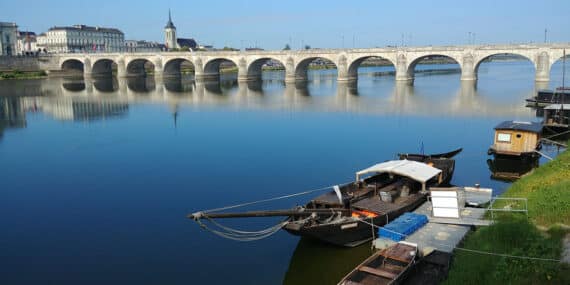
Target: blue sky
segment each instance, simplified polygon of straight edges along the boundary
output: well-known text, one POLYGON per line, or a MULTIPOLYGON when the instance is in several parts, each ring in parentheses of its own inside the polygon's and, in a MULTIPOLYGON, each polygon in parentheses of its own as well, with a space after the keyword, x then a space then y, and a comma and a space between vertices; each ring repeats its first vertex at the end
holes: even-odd
POLYGON ((370 47, 402 44, 411 45, 433 45, 464 44, 474 39, 476 43, 544 42, 544 29, 548 28, 547 39, 554 42, 570 42, 570 0, 470 1, 449 0, 413 1, 358 0, 346 1, 300 0, 265 1, 259 0, 245 0, 223 1, 219 0, 153 1, 102 0, 86 1, 51 0, 32 2, 27 6, 18 1, 0 1, 0 21, 16 22, 22 29, 43 32, 52 26, 61 25, 85 24, 120 28, 125 34, 126 39, 139 39, 163 41, 163 30, 170 9, 180 37, 193 37, 203 44, 213 44, 218 47, 231 46, 238 48, 258 45, 267 49, 279 49, 290 42, 293 48, 299 48, 305 44, 320 48, 359 47, 370 47))

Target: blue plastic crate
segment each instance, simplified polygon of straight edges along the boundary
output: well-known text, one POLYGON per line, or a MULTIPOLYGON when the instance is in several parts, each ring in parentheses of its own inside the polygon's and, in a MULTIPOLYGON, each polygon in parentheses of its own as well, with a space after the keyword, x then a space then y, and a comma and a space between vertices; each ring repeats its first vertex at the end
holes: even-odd
POLYGON ((419 214, 411 213, 406 213, 384 226, 380 228, 378 232, 379 236, 390 239, 396 241, 400 241, 405 239, 409 235, 413 233, 425 225, 428 221, 427 216, 419 214))

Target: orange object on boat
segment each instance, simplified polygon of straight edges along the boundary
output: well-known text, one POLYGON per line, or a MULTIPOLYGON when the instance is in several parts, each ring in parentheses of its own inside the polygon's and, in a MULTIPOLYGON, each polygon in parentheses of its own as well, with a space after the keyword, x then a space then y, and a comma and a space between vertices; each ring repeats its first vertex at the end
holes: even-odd
POLYGON ((378 216, 378 214, 376 213, 364 210, 353 210, 352 213, 352 217, 356 218, 363 217, 373 218, 378 216))

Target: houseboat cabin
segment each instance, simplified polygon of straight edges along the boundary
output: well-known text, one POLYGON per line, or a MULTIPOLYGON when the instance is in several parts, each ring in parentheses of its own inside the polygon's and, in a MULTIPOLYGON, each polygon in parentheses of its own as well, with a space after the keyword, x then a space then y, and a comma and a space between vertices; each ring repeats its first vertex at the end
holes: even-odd
POLYGON ((569 130, 570 118, 570 104, 553 104, 544 108, 544 122, 543 124, 546 130, 552 132, 563 132, 569 130))
POLYGON ((542 130, 542 124, 534 122, 505 121, 495 127, 494 143, 487 152, 490 154, 501 156, 515 156, 519 157, 524 156, 537 156, 536 150, 540 149, 541 145, 540 141, 542 130))

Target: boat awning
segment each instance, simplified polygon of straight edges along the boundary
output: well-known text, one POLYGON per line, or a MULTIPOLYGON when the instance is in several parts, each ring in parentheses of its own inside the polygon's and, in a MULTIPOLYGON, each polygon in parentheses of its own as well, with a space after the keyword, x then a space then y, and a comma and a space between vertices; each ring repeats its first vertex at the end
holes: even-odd
POLYGON ((442 170, 435 168, 424 163, 414 161, 404 160, 396 160, 392 161, 389 161, 377 164, 363 170, 356 172, 356 181, 358 182, 363 175, 375 173, 388 173, 408 177, 423 184, 424 184, 429 180, 442 172, 442 170))

